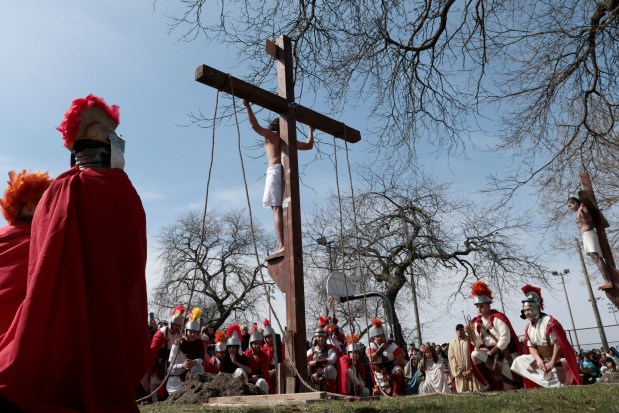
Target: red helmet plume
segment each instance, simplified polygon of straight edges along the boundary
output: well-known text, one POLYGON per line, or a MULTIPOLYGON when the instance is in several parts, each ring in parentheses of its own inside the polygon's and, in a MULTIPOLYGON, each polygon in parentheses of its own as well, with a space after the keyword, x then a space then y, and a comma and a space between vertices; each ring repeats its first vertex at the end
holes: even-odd
POLYGON ((489 287, 484 281, 479 280, 472 284, 471 290, 472 290, 470 298, 485 296, 492 302, 493 298, 492 292, 489 287))
POLYGON ((103 112, 102 117, 108 116, 110 123, 118 125, 119 121, 119 107, 115 105, 108 106, 103 99, 92 94, 84 98, 78 98, 73 100, 69 109, 65 112, 63 120, 56 129, 62 133, 64 142, 64 146, 71 150, 79 132, 81 127, 83 129, 88 126, 83 124, 83 113, 89 109, 100 110, 103 112))

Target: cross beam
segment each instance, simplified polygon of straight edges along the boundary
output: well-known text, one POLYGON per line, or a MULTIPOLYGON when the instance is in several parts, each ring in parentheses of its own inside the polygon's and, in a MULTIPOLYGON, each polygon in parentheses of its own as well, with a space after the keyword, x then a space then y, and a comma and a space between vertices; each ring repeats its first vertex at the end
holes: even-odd
POLYGON ((249 101, 264 108, 282 115, 286 114, 292 109, 295 113, 298 121, 313 127, 335 137, 351 143, 357 143, 361 138, 360 132, 342 123, 301 105, 295 104, 291 107, 288 106, 294 101, 288 102, 285 98, 265 90, 206 65, 199 65, 195 73, 195 80, 221 91, 249 101))
POLYGON ((278 268, 286 274, 275 279, 277 286, 286 293, 287 336, 298 373, 307 379, 305 305, 303 271, 300 202, 298 168, 296 128, 297 120, 319 130, 351 143, 358 142, 361 138, 359 131, 337 121, 294 102, 293 62, 291 40, 285 36, 280 36, 276 43, 267 42, 267 53, 277 60, 278 96, 272 93, 205 65, 199 66, 196 70, 195 80, 229 94, 246 100, 280 114, 280 137, 282 141, 282 159, 285 187, 282 207, 284 223, 284 263, 278 268))

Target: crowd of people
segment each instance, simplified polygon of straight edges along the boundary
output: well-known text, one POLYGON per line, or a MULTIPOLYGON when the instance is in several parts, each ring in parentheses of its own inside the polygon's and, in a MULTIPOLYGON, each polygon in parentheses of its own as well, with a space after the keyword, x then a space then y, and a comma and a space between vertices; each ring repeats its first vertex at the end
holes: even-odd
MULTIPOLYGON (((339 395, 366 397, 372 395, 394 396, 439 393, 446 394, 510 390, 522 388, 547 387, 594 383, 604 374, 616 373, 617 351, 613 348, 576 353, 568 341, 564 330, 555 318, 543 313, 543 301, 540 288, 529 285, 522 287, 525 297, 520 317, 529 320, 522 342, 518 337, 506 315, 492 308, 492 292, 486 283, 478 281, 472 285, 472 295, 478 314, 466 324, 455 325, 455 338, 449 343, 438 344, 430 343, 418 348, 411 344, 406 350, 387 335, 381 320, 376 317, 368 329, 369 345, 365 346, 356 334, 345 336, 335 317, 320 317, 311 339, 307 344, 307 376, 315 389, 339 395)), ((247 325, 232 324, 225 330, 215 332, 211 324, 200 327, 194 310, 188 319, 184 318, 184 307, 176 306, 169 321, 157 323, 151 315, 150 327, 152 336, 151 353, 153 367, 142 383, 141 393, 154 392, 151 400, 162 400, 179 388, 188 372, 225 373, 254 384, 266 394, 277 393, 276 363, 285 363, 284 342, 278 352, 274 347, 275 332, 267 319, 261 327, 255 324, 249 329, 247 325), (166 386, 158 386, 166 374, 170 374, 166 386)))

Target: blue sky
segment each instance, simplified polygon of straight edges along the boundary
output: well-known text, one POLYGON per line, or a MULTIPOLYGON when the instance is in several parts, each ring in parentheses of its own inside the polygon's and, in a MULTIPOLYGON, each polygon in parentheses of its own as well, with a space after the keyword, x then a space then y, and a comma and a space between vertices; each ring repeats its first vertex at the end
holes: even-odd
MULTIPOLYGON (((157 283, 156 237, 162 226, 173 223, 178 216, 188 210, 201 208, 208 169, 211 131, 189 126, 188 113, 200 109, 206 116, 212 116, 215 100, 215 90, 194 81, 194 69, 203 63, 241 78, 247 69, 239 61, 233 49, 199 39, 192 42, 179 42, 167 33, 165 14, 174 11, 176 1, 158 2, 155 9, 151 1, 88 1, 67 0, 60 3, 39 0, 25 1, 9 0, 4 2, 0 22, 0 54, 2 58, 0 75, 0 174, 12 169, 42 169, 54 176, 68 169, 69 153, 62 145, 61 136, 55 129, 72 99, 93 93, 120 107, 120 125, 117 131, 126 138, 126 170, 142 199, 147 216, 149 244, 148 285, 150 289, 157 283)), ((241 208, 246 204, 236 145, 236 129, 230 124, 216 129, 216 155, 208 209, 241 208)), ((469 159, 444 159, 424 158, 419 162, 444 179, 456 183, 455 188, 463 195, 481 197, 475 192, 483 186, 490 168, 510 162, 484 153, 472 152, 469 159)), ((315 154, 300 153, 301 172, 306 186, 302 186, 302 206, 317 202, 336 185, 331 160, 315 158, 315 154)), ((577 261, 574 257, 552 256, 548 260, 555 269, 571 268, 572 272, 567 280, 577 327, 590 327, 595 325, 577 261)), ((272 213, 261 208, 262 178, 266 166, 264 158, 252 159, 246 156, 245 160, 254 215, 269 229, 272 213)), ((472 314, 473 304, 463 301, 455 303, 452 316, 422 315, 425 319, 436 320, 427 338, 442 342, 453 338, 453 326, 460 321, 461 310, 472 314)), ((555 315, 569 328, 569 321, 561 290, 546 293, 546 311, 555 315)), ((257 139, 245 121, 245 112, 239 111, 245 154, 259 155, 251 146, 257 139)), ((344 121, 364 132, 367 114, 361 109, 344 114, 344 121)), ((367 141, 351 146, 353 161, 367 156, 367 141)), ((520 296, 519 292, 511 297, 514 324, 519 332, 525 327, 516 316, 520 296)), ((615 324, 602 299, 600 309, 605 324, 615 324)), ((329 136, 318 134, 317 142, 332 142, 329 136)), ((267 112, 256 113, 260 121, 272 116, 267 112)), ((488 137, 478 137, 480 146, 488 137)), ((599 341, 594 331, 591 341, 599 341)), ((567 229, 577 234, 575 227, 567 229)), ((614 337, 619 340, 619 330, 614 337)))

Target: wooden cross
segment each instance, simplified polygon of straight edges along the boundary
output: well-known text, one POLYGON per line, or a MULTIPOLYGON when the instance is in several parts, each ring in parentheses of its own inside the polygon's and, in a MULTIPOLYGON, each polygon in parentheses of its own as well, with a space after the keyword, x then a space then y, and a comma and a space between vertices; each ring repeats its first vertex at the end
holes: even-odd
POLYGON ((280 290, 286 293, 287 341, 291 348, 298 373, 307 378, 305 307, 303 273, 301 223, 297 151, 296 120, 351 143, 358 142, 361 138, 359 131, 337 121, 294 102, 293 63, 291 41, 287 36, 280 36, 275 43, 267 40, 265 51, 277 61, 278 95, 272 93, 205 65, 199 66, 196 70, 195 80, 199 82, 253 103, 280 114, 280 136, 282 140, 282 160, 285 184, 283 205, 284 233, 284 253, 269 260, 269 273, 280 290))
POLYGON ((583 190, 578 191, 578 197, 591 214, 598 238, 610 280, 615 288, 604 290, 608 298, 615 306, 619 307, 619 274, 617 270, 612 252, 605 230, 610 225, 597 206, 597 203, 590 179, 588 174, 584 173, 580 175, 583 190))

